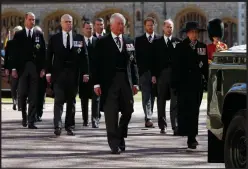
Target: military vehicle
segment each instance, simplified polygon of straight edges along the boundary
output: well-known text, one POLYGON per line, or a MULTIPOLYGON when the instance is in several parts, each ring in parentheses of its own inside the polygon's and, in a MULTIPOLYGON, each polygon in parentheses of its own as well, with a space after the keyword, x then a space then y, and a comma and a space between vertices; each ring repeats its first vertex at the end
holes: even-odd
POLYGON ((246 49, 246 45, 242 45, 240 46, 235 46, 225 51, 218 52, 214 53, 214 59, 212 63, 209 67, 208 97, 207 112, 208 145, 208 163, 225 163, 225 168, 246 168, 246 133, 248 128, 248 124, 246 122, 247 98, 246 81, 247 83, 246 49))

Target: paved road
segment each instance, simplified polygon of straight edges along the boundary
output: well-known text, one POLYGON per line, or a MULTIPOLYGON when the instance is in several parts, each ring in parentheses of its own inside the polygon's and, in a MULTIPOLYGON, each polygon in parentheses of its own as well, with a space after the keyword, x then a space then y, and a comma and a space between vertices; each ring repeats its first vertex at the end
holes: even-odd
MULTIPOLYGON (((21 126, 21 112, 11 110, 12 105, 2 105, 2 167, 35 168, 60 167, 75 168, 114 168, 121 167, 166 168, 224 168, 224 164, 211 164, 207 163, 207 134, 205 121, 206 119, 206 101, 202 102, 199 126, 199 133, 198 140, 200 144, 197 152, 190 153, 186 151, 186 138, 173 136, 169 123, 169 130, 167 135, 160 135, 158 127, 153 129, 145 130, 144 126, 141 102, 135 102, 135 111, 129 126, 129 136, 126 141, 127 148, 126 152, 119 155, 113 155, 109 153, 109 148, 107 144, 105 126, 104 122, 102 121, 99 129, 93 129, 90 127, 82 127, 82 121, 79 104, 77 105, 76 122, 76 136, 67 136, 64 131, 60 137, 56 138, 53 133, 53 104, 46 104, 43 121, 37 124, 39 130, 30 130, 21 126)), ((169 112, 167 118, 169 122, 169 112)), ((154 117, 158 114, 155 112, 154 117)), ((154 124, 157 126, 157 122, 154 124)), ((167 113, 169 108, 168 106, 167 113)))

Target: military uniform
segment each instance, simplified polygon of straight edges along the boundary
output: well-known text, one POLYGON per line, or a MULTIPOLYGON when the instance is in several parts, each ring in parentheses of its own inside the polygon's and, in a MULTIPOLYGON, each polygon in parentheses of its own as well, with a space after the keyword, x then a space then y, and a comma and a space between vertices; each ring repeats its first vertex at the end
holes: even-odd
MULTIPOLYGON (((178 44, 178 53, 176 58, 173 63, 172 71, 174 75, 172 81, 172 85, 177 94, 178 98, 178 134, 182 136, 188 136, 188 147, 195 149, 198 144, 195 138, 198 133, 198 125, 199 113, 203 92, 203 79, 208 80, 208 64, 207 49, 206 44, 198 41, 192 42, 188 37, 181 42, 183 43, 178 44)), ((187 30, 195 29, 202 30, 197 27, 191 27, 187 30)))

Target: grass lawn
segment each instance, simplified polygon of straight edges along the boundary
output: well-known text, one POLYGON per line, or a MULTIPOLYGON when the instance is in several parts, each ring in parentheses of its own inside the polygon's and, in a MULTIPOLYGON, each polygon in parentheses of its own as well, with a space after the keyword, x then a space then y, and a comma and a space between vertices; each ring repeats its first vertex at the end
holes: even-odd
MULTIPOLYGON (((2 98, 2 103, 12 103, 12 99, 10 98, 2 98)), ((135 101, 141 101, 141 92, 138 93, 138 94, 134 96, 135 101)), ((50 98, 46 98, 46 103, 53 103, 54 99, 50 98)), ((203 99, 207 99, 207 93, 205 92, 203 96, 203 99)), ((76 101, 77 99, 77 102, 80 100, 78 96, 77 95, 76 101)))

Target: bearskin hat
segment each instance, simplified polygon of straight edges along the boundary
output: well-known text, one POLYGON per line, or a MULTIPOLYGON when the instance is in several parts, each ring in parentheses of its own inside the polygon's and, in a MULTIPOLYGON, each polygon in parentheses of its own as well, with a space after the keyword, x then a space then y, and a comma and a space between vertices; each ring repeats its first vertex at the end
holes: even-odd
POLYGON ((207 28, 209 37, 211 41, 213 41, 213 37, 220 37, 218 38, 222 39, 224 35, 224 24, 220 19, 216 18, 217 19, 213 19, 209 21, 207 28))

